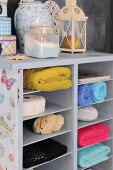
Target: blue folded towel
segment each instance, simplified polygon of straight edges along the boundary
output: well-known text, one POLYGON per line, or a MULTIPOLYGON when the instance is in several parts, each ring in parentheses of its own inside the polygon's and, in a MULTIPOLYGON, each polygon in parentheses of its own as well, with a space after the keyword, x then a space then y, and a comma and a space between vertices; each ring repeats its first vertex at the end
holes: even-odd
POLYGON ((89 86, 91 85, 86 84, 88 85, 82 85, 78 87, 78 105, 81 106, 91 106, 93 103, 92 98, 93 92, 91 87, 89 86))
POLYGON ((98 83, 94 83, 90 85, 93 91, 93 94, 92 99, 94 103, 99 103, 103 102, 107 94, 107 90, 106 83, 104 82, 96 82, 98 83))
POLYGON ((78 152, 78 166, 82 168, 87 168, 95 165, 104 161, 108 159, 108 153, 110 153, 110 147, 105 145, 101 143, 97 144, 93 146, 91 146, 87 148, 83 149, 79 151, 78 152))

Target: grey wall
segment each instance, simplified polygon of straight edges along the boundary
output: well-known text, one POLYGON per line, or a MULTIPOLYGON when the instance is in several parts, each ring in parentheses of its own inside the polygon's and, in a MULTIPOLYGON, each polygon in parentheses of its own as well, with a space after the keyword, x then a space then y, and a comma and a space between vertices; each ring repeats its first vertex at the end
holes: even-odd
POLYGON ((110 0, 79 0, 79 3, 78 3, 85 12, 88 17, 89 17, 87 27, 87 45, 90 50, 103 51, 108 51, 109 49, 109 39, 108 41, 109 35, 109 29, 110 19, 109 21, 110 13, 110 0))
MULTIPOLYGON (((90 50, 98 51, 109 52, 107 51, 113 52, 113 42, 112 33, 113 23, 112 25, 113 18, 112 11, 111 12, 110 7, 112 10, 113 5, 113 4, 112 0, 78 0, 78 5, 84 10, 85 14, 89 17, 87 25, 87 49, 90 50)), ((8 10, 9 12, 9 16, 13 16, 15 9, 17 6, 18 0, 9 0, 8 10)), ((63 6, 65 1, 63 0, 55 0, 60 6, 61 7, 63 6)), ((46 0, 42 0, 43 2, 46 0)), ((13 30, 14 32, 14 29, 13 30)))

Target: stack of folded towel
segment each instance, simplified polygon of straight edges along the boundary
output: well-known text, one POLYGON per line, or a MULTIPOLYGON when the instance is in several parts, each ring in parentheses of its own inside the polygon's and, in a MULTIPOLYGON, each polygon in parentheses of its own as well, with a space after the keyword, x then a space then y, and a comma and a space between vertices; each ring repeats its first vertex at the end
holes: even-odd
POLYGON ((78 105, 81 106, 90 106, 94 103, 99 103, 103 102, 107 94, 107 90, 106 83, 104 82, 96 82, 98 83, 94 83, 85 85, 80 85, 78 89, 78 105))
POLYGON ((98 144, 97 144, 93 146, 88 147, 88 148, 83 149, 79 151, 78 152, 78 166, 82 168, 87 168, 95 165, 102 162, 107 160, 108 158, 108 156, 107 156, 110 152, 110 147, 107 146, 101 143, 100 143, 98 144))
POLYGON ((34 69, 29 70, 25 70, 24 73, 24 88, 27 89, 38 90, 47 91, 51 91, 63 89, 67 89, 71 87, 72 85, 72 83, 70 79, 71 74, 71 70, 69 68, 65 67, 52 67, 48 68, 34 69))
POLYGON ((109 127, 101 123, 99 123, 86 127, 82 128, 78 130, 78 146, 85 147, 83 146, 87 146, 98 143, 99 142, 106 141, 104 140, 108 139, 109 135, 109 127))

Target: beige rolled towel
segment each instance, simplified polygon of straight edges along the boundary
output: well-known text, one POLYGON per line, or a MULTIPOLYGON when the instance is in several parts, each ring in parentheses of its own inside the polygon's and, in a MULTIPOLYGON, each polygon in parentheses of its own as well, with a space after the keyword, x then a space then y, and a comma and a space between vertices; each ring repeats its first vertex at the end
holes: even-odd
POLYGON ((64 118, 61 114, 57 115, 52 114, 50 115, 46 115, 48 116, 41 117, 35 120, 34 124, 33 125, 33 130, 35 133, 42 134, 49 134, 60 130, 62 127, 64 123, 64 118))
POLYGON ((37 115, 43 113, 45 110, 46 101, 44 97, 35 95, 26 95, 25 97, 24 95, 23 110, 24 117, 33 115, 37 115))

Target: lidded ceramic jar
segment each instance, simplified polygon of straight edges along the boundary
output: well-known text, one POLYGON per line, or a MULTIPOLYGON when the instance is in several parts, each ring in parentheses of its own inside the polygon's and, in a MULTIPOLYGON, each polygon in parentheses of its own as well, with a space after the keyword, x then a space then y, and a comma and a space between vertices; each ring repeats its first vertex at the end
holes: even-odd
POLYGON ((52 21, 50 12, 49 11, 43 3, 35 1, 36 0, 21 0, 20 4, 19 2, 19 7, 17 9, 15 13, 15 18, 14 16, 15 22, 15 26, 17 34, 19 44, 19 48, 22 52, 24 49, 24 38, 26 33, 29 32, 30 32, 30 27, 32 24, 36 24, 44 26, 50 26, 52 25, 52 21))
POLYGON ((29 56, 37 58, 45 58, 58 57, 59 53, 59 39, 57 34, 55 33, 54 32, 52 27, 46 26, 31 26, 31 28, 30 33, 26 34, 25 39, 25 53, 28 57, 29 56))

